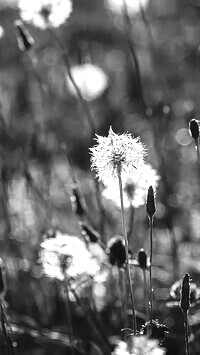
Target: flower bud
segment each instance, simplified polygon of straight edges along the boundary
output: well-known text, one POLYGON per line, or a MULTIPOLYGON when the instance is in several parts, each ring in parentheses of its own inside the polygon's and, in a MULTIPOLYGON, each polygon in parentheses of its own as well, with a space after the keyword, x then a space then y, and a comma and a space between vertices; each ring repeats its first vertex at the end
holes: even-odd
POLYGON ((199 136, 199 125, 197 120, 196 119, 192 119, 191 121, 190 119, 189 126, 189 131, 191 135, 194 139, 197 139, 199 136))
POLYGON ((82 234, 85 239, 89 239, 89 241, 93 243, 97 243, 101 238, 98 232, 95 231, 92 227, 88 225, 84 222, 81 222, 82 234))
POLYGON ((18 44, 20 50, 24 52, 30 49, 34 44, 34 40, 30 34, 28 30, 25 26, 21 20, 17 20, 15 21, 16 31, 16 36, 18 44))
POLYGON ((138 262, 140 267, 144 269, 147 269, 147 255, 144 249, 140 249, 139 253, 138 254, 138 262))
POLYGON ((117 265, 119 268, 123 266, 126 261, 126 253, 125 248, 124 241, 122 237, 114 237, 109 241, 108 246, 108 250, 109 260, 112 266, 113 265, 117 265))
POLYGON ((182 284, 181 295, 180 300, 181 298, 180 305, 180 306, 183 311, 184 312, 188 311, 190 307, 190 277, 188 273, 187 272, 183 278, 182 284))
POLYGON ((154 215, 156 211, 155 202, 153 187, 151 185, 148 190, 147 197, 146 207, 146 211, 150 219, 151 218, 154 216, 154 215))

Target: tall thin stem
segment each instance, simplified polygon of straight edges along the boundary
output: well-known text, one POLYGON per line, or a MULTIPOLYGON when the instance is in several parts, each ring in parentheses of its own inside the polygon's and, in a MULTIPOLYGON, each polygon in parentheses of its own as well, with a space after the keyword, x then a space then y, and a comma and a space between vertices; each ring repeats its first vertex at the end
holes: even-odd
POLYGON ((149 305, 147 284, 146 270, 144 268, 142 269, 144 282, 143 287, 143 292, 145 303, 145 309, 146 319, 146 323, 148 323, 149 319, 149 305))
POLYGON ((140 100, 143 107, 145 110, 145 102, 144 98, 142 85, 141 78, 140 68, 137 56, 132 42, 131 33, 131 24, 130 19, 128 13, 127 7, 126 0, 123 0, 123 15, 126 28, 127 35, 129 48, 134 67, 135 69, 138 87, 140 95, 140 100))
POLYGON ((195 143, 197 155, 198 165, 198 169, 200 169, 200 152, 199 141, 199 137, 195 139, 195 143))
POLYGON ((152 277, 152 268, 153 250, 153 217, 149 217, 149 221, 150 237, 150 260, 149 273, 150 283, 149 287, 150 287, 149 294, 149 298, 150 316, 150 324, 152 324, 153 314, 153 294, 152 277))
POLYGON ((184 319, 184 323, 185 339, 186 351, 186 355, 190 355, 189 348, 189 341, 188 326, 188 322, 187 311, 183 311, 184 319))
POLYGON ((128 238, 128 240, 129 242, 132 234, 133 228, 134 218, 135 212, 134 205, 133 207, 132 203, 130 203, 129 212, 129 223, 127 236, 128 238))
POLYGON ((68 53, 66 49, 63 45, 54 28, 50 27, 50 29, 55 39, 59 46, 62 53, 63 60, 69 79, 71 82, 74 88, 77 95, 79 101, 81 105, 87 119, 89 127, 90 127, 93 136, 94 134, 95 136, 95 131, 96 131, 93 117, 89 108, 89 107, 84 99, 80 90, 75 81, 71 72, 71 65, 68 53))
POLYGON ((70 342, 71 355, 74 355, 74 350, 73 335, 73 331, 71 315, 69 304, 70 301, 69 296, 69 290, 68 281, 66 275, 64 276, 65 286, 66 302, 67 321, 68 323, 69 338, 70 342))
MULTIPOLYGON (((51 32, 59 46, 60 49, 62 53, 63 61, 65 68, 66 68, 69 79, 74 88, 77 95, 78 100, 81 106, 89 125, 91 132, 92 136, 94 136, 96 132, 96 130, 93 116, 87 103, 84 99, 82 95, 81 91, 75 81, 71 72, 71 65, 69 55, 67 50, 63 45, 54 28, 50 27, 51 32)), ((105 211, 102 203, 101 194, 99 183, 95 178, 94 181, 94 187, 96 194, 96 198, 97 204, 100 214, 99 230, 103 236, 104 229, 105 211)))
POLYGON ((126 263, 126 273, 129 286, 129 290, 130 294, 132 308, 133 326, 134 335, 136 335, 137 326, 136 322, 136 318, 134 301, 133 290, 132 285, 130 268, 128 250, 128 242, 126 226, 125 222, 124 211, 123 194, 122 183, 121 174, 121 170, 119 166, 118 170, 118 174, 119 186, 120 193, 121 211, 121 215, 122 225, 125 243, 126 263))

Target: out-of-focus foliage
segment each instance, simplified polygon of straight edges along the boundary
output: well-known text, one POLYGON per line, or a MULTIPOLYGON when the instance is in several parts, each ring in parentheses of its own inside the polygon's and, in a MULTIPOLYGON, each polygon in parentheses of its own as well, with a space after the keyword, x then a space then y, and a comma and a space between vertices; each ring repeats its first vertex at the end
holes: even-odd
MULTIPOLYGON (((199 172, 197 168, 194 142, 188 131, 188 123, 193 117, 199 118, 200 87, 200 0, 151 0, 135 13, 130 11, 131 29, 130 34, 139 65, 141 78, 143 101, 136 71, 131 60, 127 33, 122 14, 111 7, 106 0, 74 0, 72 16, 56 32, 68 52, 72 68, 87 68, 86 78, 81 78, 81 89, 94 118, 95 132, 100 135, 107 136, 110 125, 115 133, 128 132, 140 137, 149 150, 146 161, 155 169, 160 177, 156 194, 157 211, 155 216, 153 269, 155 308, 155 315, 173 332, 180 335, 172 340, 174 354, 182 354, 183 336, 182 315, 179 309, 164 307, 169 299, 171 285, 187 271, 198 286, 200 269, 200 247, 199 243, 200 203, 199 172), (94 81, 94 68, 99 68, 97 77, 94 81)), ((94 180, 91 173, 89 147, 93 146, 94 135, 80 104, 70 85, 60 49, 50 29, 41 30, 31 25, 27 26, 35 42, 33 49, 25 53, 18 49, 14 21, 20 18, 16 2, 0 0, 0 205, 0 255, 5 264, 8 287, 6 297, 11 320, 19 326, 34 328, 38 332, 34 339, 33 334, 16 332, 16 340, 19 344, 20 353, 40 354, 55 353, 65 354, 64 345, 57 345, 55 334, 42 333, 41 329, 45 327, 53 331, 65 332, 66 309, 63 290, 58 280, 49 280, 43 273, 39 260, 39 251, 43 233, 51 227, 71 235, 81 235, 80 219, 88 222, 101 233, 100 215, 96 198, 94 180), (76 185, 79 189, 87 210, 81 218, 73 212, 70 198, 76 185), (71 158, 71 167, 69 163, 69 154, 71 158)), ((95 285, 94 297, 101 319, 106 325, 105 331, 109 336, 119 334, 120 329, 119 292, 114 269, 110 276, 95 285)), ((130 254, 136 259, 140 247, 149 250, 148 223, 144 205, 126 211, 127 224, 134 217, 134 224, 129 226, 130 254)), ((102 238, 105 243, 114 236, 122 233, 119 209, 102 195, 102 203, 105 209, 104 228, 102 238)), ((77 308, 71 294, 72 318, 77 337, 81 336, 83 327, 86 339, 93 329, 91 323, 86 332, 85 320, 81 307, 77 308)), ((138 268, 133 268, 136 308, 144 313, 142 282, 142 271, 138 268)), ((197 340, 199 319, 196 315, 196 322, 193 326, 193 336, 197 340)), ((199 343, 193 351, 198 355, 199 343)))

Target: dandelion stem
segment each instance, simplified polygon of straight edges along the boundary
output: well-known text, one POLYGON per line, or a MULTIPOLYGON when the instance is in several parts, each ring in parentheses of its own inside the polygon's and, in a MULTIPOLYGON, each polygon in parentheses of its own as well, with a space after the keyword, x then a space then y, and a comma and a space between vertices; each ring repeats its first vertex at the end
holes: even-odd
POLYGON ((132 204, 133 203, 130 203, 129 212, 130 213, 129 216, 129 227, 127 235, 128 239, 129 242, 132 234, 133 228, 133 224, 134 220, 135 210, 132 204))
POLYGON ((195 139, 195 143, 197 155, 198 165, 199 170, 200 168, 200 154, 199 141, 199 137, 195 139))
POLYGON ((70 301, 69 296, 69 290, 68 281, 66 276, 66 274, 64 279, 65 281, 65 286, 66 302, 67 319, 68 324, 69 336, 69 337, 71 353, 71 355, 74 355, 74 350, 73 335, 73 331, 71 315, 69 304, 70 301))
POLYGON ((132 285, 130 269, 129 261, 128 248, 128 243, 127 232, 125 222, 124 212, 123 195, 122 183, 121 174, 121 170, 119 166, 118 168, 118 172, 119 188, 120 192, 121 210, 121 215, 122 225, 125 243, 126 261, 126 273, 128 281, 129 286, 129 290, 131 301, 132 308, 133 326, 134 335, 136 335, 137 326, 136 322, 136 318, 134 302, 133 290, 132 285))
POLYGON ((189 348, 189 342, 188 327, 188 322, 187 311, 183 311, 184 319, 184 323, 185 339, 186 351, 186 355, 190 355, 189 348))
POLYGON ((127 7, 126 0, 123 0, 123 15, 126 28, 127 35, 129 48, 131 56, 134 66, 136 74, 138 87, 140 95, 140 100, 143 108, 145 109, 145 103, 142 86, 141 80, 141 76, 139 64, 137 56, 132 42, 131 35, 131 26, 130 19, 128 13, 127 7))
POLYGON ((150 287, 149 295, 149 299, 150 317, 150 324, 152 324, 153 314, 153 296, 152 279, 152 267, 153 249, 153 216, 152 216, 150 217, 149 218, 150 237, 150 260, 149 271, 150 283, 149 287, 150 287))

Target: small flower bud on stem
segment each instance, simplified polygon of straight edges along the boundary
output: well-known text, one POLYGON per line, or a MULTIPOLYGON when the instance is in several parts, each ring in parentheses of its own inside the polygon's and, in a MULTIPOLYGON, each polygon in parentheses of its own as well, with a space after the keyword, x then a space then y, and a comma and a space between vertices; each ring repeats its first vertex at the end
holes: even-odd
MULTIPOLYGON (((199 121, 195 120, 197 119, 192 119, 191 121, 190 119, 189 126, 189 132, 190 134, 193 138, 195 142, 196 151, 197 153, 198 164, 200 167, 200 157, 199 140, 199 121)), ((200 169, 199 172, 200 174, 200 169)))
POLYGON ((30 50, 34 44, 34 40, 30 34, 28 30, 25 26, 23 22, 21 20, 17 20, 15 21, 16 31, 16 36, 19 48, 22 52, 24 52, 30 50))

